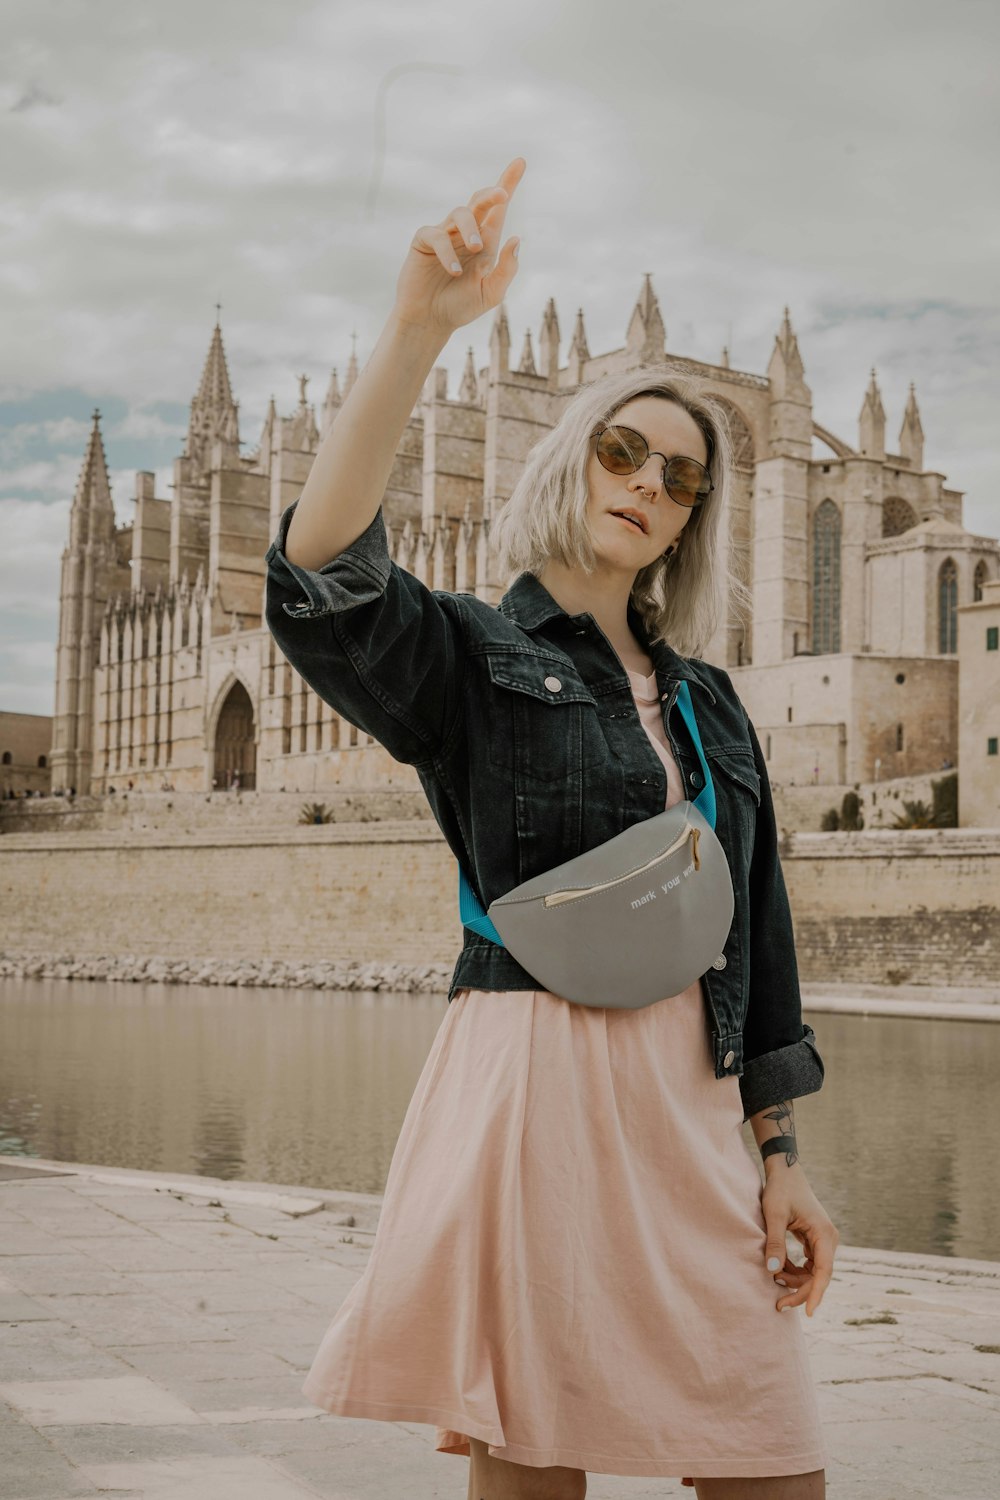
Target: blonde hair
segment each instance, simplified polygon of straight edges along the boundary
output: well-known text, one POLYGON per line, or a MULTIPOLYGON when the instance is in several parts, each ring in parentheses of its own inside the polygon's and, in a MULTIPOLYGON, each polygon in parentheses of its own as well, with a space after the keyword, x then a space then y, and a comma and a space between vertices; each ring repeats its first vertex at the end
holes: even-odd
POLYGON ((629 595, 653 642, 664 640, 684 656, 700 656, 729 610, 750 612, 751 592, 729 567, 731 528, 729 498, 732 452, 727 409, 678 367, 659 363, 608 374, 582 386, 570 400, 555 426, 531 448, 525 466, 509 497, 490 524, 490 545, 509 586, 522 571, 541 572, 550 557, 592 573, 597 563, 587 516, 589 439, 596 427, 607 425, 621 406, 643 395, 673 401, 692 416, 705 440, 714 488, 708 500, 694 508, 670 557, 660 557, 638 571, 629 595))

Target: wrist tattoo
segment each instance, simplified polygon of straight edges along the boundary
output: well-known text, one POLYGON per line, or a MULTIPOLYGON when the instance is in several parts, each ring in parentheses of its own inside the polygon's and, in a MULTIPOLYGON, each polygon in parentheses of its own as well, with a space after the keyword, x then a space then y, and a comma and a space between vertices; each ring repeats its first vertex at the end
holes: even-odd
POLYGON ((780 1134, 765 1141, 760 1148, 762 1160, 773 1154, 784 1153, 786 1157, 786 1164, 790 1167, 799 1161, 792 1114, 792 1101, 788 1100, 776 1106, 763 1117, 775 1121, 778 1126, 780 1134))

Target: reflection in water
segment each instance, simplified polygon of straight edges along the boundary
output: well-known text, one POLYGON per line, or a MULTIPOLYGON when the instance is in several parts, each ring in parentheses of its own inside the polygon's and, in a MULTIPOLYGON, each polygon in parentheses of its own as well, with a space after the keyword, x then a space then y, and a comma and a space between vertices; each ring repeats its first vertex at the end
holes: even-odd
MULTIPOLYGON (((407 1106, 447 1004, 444 996, 5 979, 0 982, 0 1153, 380 1194, 407 1106)), ((826 1067, 824 1089, 795 1102, 798 1141, 809 1180, 848 1245, 997 1259, 1000 1205, 983 1184, 995 1179, 1000 1125, 1000 1024, 809 1014, 826 1067)), ((757 1160, 751 1128, 743 1134, 757 1160)))

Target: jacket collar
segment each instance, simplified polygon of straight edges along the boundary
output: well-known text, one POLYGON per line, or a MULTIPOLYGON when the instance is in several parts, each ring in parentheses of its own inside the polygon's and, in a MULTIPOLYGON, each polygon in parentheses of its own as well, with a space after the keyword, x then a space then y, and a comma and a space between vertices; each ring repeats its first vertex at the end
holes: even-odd
MULTIPOLYGON (((539 629, 551 619, 560 616, 567 620, 581 620, 590 616, 582 615, 570 616, 558 603, 532 572, 524 571, 516 578, 500 601, 499 608, 505 617, 520 628, 530 633, 539 629)), ((683 680, 696 683, 705 690, 714 705, 716 700, 713 692, 698 670, 700 663, 681 655, 664 641, 651 642, 641 615, 630 600, 627 606, 627 616, 630 627, 653 661, 655 669, 671 680, 683 680)))

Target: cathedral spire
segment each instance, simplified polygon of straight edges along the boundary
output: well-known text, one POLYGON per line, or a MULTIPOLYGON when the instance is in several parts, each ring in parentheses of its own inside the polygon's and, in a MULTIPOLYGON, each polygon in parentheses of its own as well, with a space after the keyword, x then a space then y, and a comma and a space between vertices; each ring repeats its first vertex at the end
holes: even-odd
POLYGON ((530 328, 526 329, 520 362, 518 366, 518 373, 534 375, 538 373, 536 367, 533 353, 530 328))
POLYGON ((258 461, 262 469, 266 472, 270 472, 271 457, 274 435, 278 428, 277 410, 274 395, 272 394, 267 408, 258 447, 258 461))
POLYGON ((583 310, 579 308, 577 313, 572 337, 568 353, 568 363, 571 384, 578 385, 584 381, 584 366, 591 358, 585 330, 583 310))
POLYGON ((352 332, 352 349, 348 365, 344 388, 344 399, 348 396, 358 377, 358 367, 356 353, 356 346, 357 334, 352 332))
POLYGON ((805 388, 804 367, 791 321, 789 308, 785 306, 781 328, 775 338, 775 343, 768 369, 768 376, 776 393, 784 396, 805 388))
POLYGON ((479 404, 479 391, 473 346, 468 346, 467 355, 458 394, 458 401, 470 404, 479 404))
POLYGON ((666 331, 652 284, 651 273, 647 272, 630 320, 626 337, 626 348, 636 362, 658 361, 664 359, 666 331))
POLYGON ((321 416, 320 435, 323 440, 331 428, 342 403, 342 399, 339 388, 337 372, 337 368, 333 366, 325 395, 321 416))
POLYGON ((911 382, 902 425, 899 436, 899 451, 901 456, 909 460, 910 467, 917 472, 922 472, 924 465, 923 454, 924 436, 915 394, 915 385, 911 382))
POLYGON ((804 378, 804 367, 791 321, 789 309, 786 305, 781 327, 777 335, 768 368, 770 391, 770 453, 772 457, 782 456, 808 459, 811 453, 812 441, 812 394, 804 378))
POLYGON ((554 297, 550 297, 544 310, 539 340, 541 360, 541 374, 547 377, 550 389, 557 389, 558 382, 560 333, 554 297))
POLYGON ((234 402, 223 344, 221 327, 217 316, 198 390, 191 403, 188 433, 184 453, 185 457, 193 460, 203 469, 207 468, 213 443, 218 439, 239 446, 237 406, 234 402))
POLYGON ((502 300, 496 310, 490 336, 490 374, 494 379, 509 372, 510 333, 506 313, 505 304, 502 300))
POLYGON ((874 366, 859 417, 859 451, 865 456, 882 460, 885 456, 885 414, 874 366))
POLYGON ((100 423, 101 413, 96 407, 92 416, 92 424, 71 507, 70 549, 92 542, 108 541, 114 529, 114 509, 100 423))
POLYGON ((308 401, 306 393, 309 377, 304 374, 297 376, 299 388, 299 400, 297 408, 291 417, 285 420, 283 438, 284 446, 298 451, 315 452, 320 438, 312 405, 308 401))

